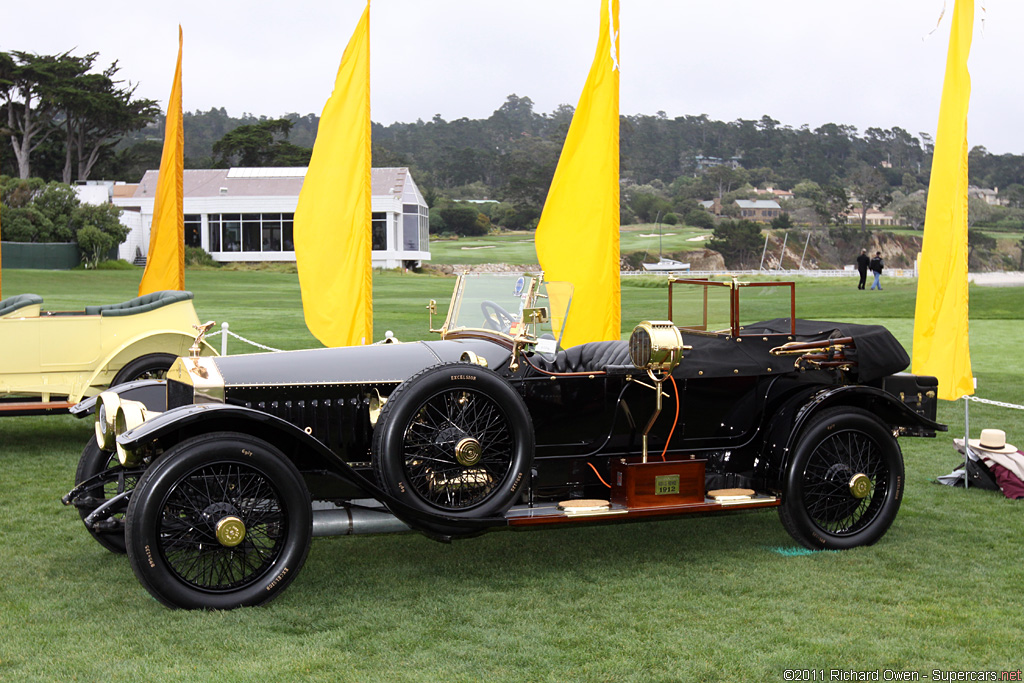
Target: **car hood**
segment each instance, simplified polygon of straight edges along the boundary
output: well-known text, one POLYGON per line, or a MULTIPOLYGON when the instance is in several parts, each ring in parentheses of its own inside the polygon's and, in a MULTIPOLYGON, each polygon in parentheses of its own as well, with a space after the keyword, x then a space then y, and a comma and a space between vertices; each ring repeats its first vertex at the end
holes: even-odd
POLYGON ((466 340, 428 341, 292 351, 219 357, 213 360, 222 376, 225 387, 301 385, 376 382, 401 382, 425 368, 444 363, 459 361, 463 353, 470 351, 487 360, 488 367, 496 369, 509 362, 511 352, 502 345, 484 340, 466 340))

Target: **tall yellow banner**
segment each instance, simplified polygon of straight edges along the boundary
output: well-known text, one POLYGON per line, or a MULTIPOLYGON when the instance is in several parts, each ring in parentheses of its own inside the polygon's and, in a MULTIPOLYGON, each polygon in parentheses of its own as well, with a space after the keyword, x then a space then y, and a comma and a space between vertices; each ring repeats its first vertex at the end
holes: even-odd
POLYGON ((371 343, 373 318, 371 249, 371 152, 369 20, 369 1, 343 55, 333 91, 322 112, 311 159, 299 198, 294 221, 295 248, 305 321, 310 332, 327 347, 371 343))
POLYGON ((179 48, 174 79, 166 113, 165 136, 154 203, 154 208, 146 266, 138 291, 139 296, 162 290, 184 290, 184 254, 183 175, 184 163, 183 150, 184 146, 181 67, 182 57, 182 31, 179 24, 179 48))
POLYGON ((938 398, 954 400, 974 393, 969 349, 968 308, 968 162, 967 119, 971 85, 967 64, 972 40, 974 0, 956 0, 953 16, 929 187, 915 311, 912 370, 915 374, 934 375, 939 379, 938 398))
POLYGON ((619 0, 602 0, 599 37, 595 57, 569 129, 536 232, 536 251, 547 280, 571 282, 576 288, 562 343, 566 347, 597 340, 618 340, 621 336, 619 226, 619 0))

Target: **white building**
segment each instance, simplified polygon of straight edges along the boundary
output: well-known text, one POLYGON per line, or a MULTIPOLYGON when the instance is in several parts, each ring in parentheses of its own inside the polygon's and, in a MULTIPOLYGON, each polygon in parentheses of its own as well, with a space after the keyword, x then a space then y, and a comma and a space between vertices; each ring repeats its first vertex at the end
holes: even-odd
MULTIPOLYGON (((185 245, 203 247, 217 261, 295 261, 293 237, 293 219, 306 167, 292 168, 239 168, 184 171, 185 245)), ((430 258, 428 208, 407 168, 372 168, 372 265, 383 269, 414 265, 430 258)), ((130 196, 113 196, 112 203, 123 208, 122 222, 131 229, 128 238, 120 247, 119 257, 131 262, 147 254, 159 171, 147 171, 130 196)))

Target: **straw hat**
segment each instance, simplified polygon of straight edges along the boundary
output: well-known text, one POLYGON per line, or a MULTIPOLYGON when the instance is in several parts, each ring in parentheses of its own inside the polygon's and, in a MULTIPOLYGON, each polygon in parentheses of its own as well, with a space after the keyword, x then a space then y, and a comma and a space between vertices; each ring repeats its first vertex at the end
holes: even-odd
POLYGON ((983 429, 980 435, 980 439, 969 439, 970 448, 996 453, 1017 453, 1017 448, 1011 444, 1006 443, 1005 432, 999 429, 983 429))

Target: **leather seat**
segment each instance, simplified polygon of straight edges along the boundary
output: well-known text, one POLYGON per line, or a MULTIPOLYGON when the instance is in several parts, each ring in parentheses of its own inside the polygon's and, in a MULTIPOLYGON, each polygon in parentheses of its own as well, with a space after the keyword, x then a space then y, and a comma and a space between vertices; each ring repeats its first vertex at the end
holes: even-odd
POLYGON ((553 358, 548 359, 536 353, 530 360, 537 367, 548 372, 559 373, 593 372, 601 371, 607 366, 617 366, 632 365, 629 354, 628 341, 611 341, 590 342, 559 351, 553 358))

